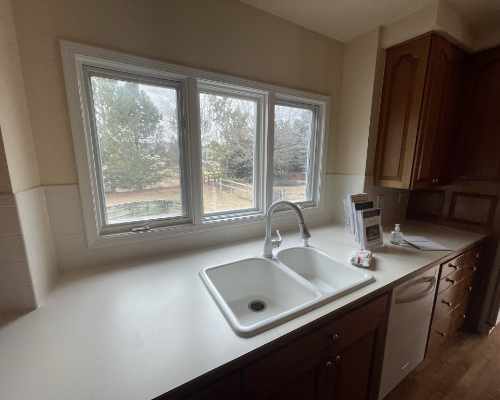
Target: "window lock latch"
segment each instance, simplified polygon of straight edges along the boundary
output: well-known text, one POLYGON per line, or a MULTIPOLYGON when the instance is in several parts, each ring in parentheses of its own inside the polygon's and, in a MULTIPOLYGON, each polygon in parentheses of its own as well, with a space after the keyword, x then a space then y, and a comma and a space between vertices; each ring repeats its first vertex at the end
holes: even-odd
POLYGON ((135 227, 131 228, 131 232, 138 233, 147 232, 152 230, 152 227, 149 225, 147 224, 139 227, 135 227))

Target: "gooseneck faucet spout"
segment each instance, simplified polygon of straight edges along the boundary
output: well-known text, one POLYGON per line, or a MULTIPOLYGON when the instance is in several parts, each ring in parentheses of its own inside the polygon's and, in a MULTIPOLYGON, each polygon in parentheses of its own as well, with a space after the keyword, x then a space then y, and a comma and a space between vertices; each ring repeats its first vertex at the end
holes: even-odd
POLYGON ((265 218, 266 218, 266 222, 265 239, 263 256, 267 258, 273 258, 273 249, 281 246, 282 240, 278 230, 277 233, 277 239, 272 239, 272 216, 277 208, 284 207, 291 208, 297 215, 301 237, 304 242, 304 246, 309 246, 308 242, 311 236, 306 226, 303 214, 299 206, 289 201, 281 200, 271 204, 267 210, 265 218))

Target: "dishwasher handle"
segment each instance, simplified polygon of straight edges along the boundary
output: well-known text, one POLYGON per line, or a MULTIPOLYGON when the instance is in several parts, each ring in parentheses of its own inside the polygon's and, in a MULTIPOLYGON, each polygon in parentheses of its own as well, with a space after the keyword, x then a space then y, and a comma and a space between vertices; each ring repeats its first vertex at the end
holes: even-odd
POLYGON ((406 289, 413 286, 425 283, 428 283, 428 286, 423 290, 410 296, 404 297, 405 296, 396 297, 395 302, 396 304, 407 303, 411 302, 416 301, 425 297, 434 290, 437 280, 435 276, 430 276, 426 277, 423 277, 411 282, 407 286, 403 287, 406 289))

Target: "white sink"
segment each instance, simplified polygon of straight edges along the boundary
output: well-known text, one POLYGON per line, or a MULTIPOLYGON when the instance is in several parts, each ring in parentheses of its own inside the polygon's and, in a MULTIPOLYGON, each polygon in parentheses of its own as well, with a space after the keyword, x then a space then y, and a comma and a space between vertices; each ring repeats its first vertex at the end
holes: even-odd
POLYGON ((259 258, 250 258, 222 265, 204 268, 199 274, 218 306, 234 331, 241 336, 251 336, 281 323, 324 303, 370 283, 375 280, 372 275, 356 268, 337 262, 322 252, 312 247, 294 247, 280 251, 275 259, 259 258))
POLYGON ((240 335, 245 336, 252 335, 286 320, 316 303, 322 296, 320 291, 292 271, 277 262, 262 258, 250 258, 219 266, 204 268, 200 273, 202 279, 224 315, 235 332, 240 335))
POLYGON ((354 267, 337 262, 322 252, 312 247, 295 247, 281 250, 277 255, 277 259, 309 282, 320 290, 324 298, 331 298, 342 295, 368 284, 374 281, 374 277, 367 272, 354 267))

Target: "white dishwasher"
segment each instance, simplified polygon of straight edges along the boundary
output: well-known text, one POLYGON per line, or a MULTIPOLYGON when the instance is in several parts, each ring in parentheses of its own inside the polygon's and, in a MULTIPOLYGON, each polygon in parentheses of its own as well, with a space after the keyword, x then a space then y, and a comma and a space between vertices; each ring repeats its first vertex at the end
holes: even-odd
POLYGON ((384 358, 379 396, 379 400, 383 398, 403 380, 424 358, 437 283, 439 267, 437 266, 428 270, 409 281, 402 284, 393 290, 385 347, 384 358))

